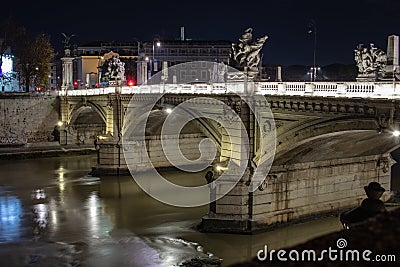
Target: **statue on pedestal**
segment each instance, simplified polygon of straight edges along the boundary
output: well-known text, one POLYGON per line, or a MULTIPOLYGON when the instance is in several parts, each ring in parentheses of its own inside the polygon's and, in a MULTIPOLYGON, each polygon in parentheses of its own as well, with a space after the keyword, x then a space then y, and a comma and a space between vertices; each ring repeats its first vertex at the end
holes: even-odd
POLYGON ((383 77, 385 73, 385 69, 387 61, 387 57, 385 52, 379 48, 375 47, 375 45, 371 43, 369 48, 364 46, 364 44, 359 44, 356 50, 354 50, 355 54, 355 58, 356 64, 358 68, 359 73, 357 79, 375 80, 376 78, 383 77))
POLYGON ((105 61, 103 65, 101 66, 102 74, 101 81, 104 82, 109 82, 111 86, 112 85, 120 85, 123 80, 124 82, 125 76, 125 63, 120 60, 119 55, 118 53, 115 53, 111 51, 103 56, 105 61))
POLYGON ((68 36, 64 33, 60 33, 62 34, 64 38, 62 42, 64 45, 65 56, 68 57, 70 56, 70 39, 76 35, 74 34, 72 34, 68 36))
POLYGON ((248 27, 239 39, 238 43, 232 45, 229 61, 230 66, 242 71, 243 71, 246 67, 248 71, 254 72, 258 72, 258 66, 261 59, 260 52, 263 46, 265 41, 267 40, 268 36, 264 36, 253 41, 252 33, 253 29, 248 27))

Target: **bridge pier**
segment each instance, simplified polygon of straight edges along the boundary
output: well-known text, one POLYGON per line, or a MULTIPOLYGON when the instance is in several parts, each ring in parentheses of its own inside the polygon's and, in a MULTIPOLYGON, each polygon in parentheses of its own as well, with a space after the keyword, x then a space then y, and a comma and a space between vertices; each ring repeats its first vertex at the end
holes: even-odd
MULTIPOLYGON (((264 182, 254 193, 249 192, 248 187, 244 181, 240 182, 226 195, 217 201, 215 209, 202 218, 201 230, 205 232, 223 232, 249 234, 267 230, 285 223, 293 223, 312 218, 337 214, 344 210, 360 205, 365 196, 364 187, 373 181, 377 181, 387 190, 381 198, 385 201, 390 198, 391 165, 394 163, 389 154, 384 154, 323 161, 319 162, 310 162, 287 165, 274 166, 264 182)), ((217 195, 220 188, 215 188, 217 195)))
POLYGON ((250 193, 247 186, 243 180, 235 185, 236 181, 229 182, 225 181, 213 189, 217 197, 224 187, 230 187, 235 184, 234 188, 226 195, 216 201, 212 210, 202 218, 201 227, 201 231, 208 232, 217 232, 240 233, 252 233, 252 222, 252 193, 250 193))
POLYGON ((92 168, 92 174, 97 175, 129 175, 129 171, 125 160, 122 145, 122 141, 110 135, 106 135, 97 140, 95 147, 97 151, 97 165, 92 168))
POLYGON ((60 145, 64 146, 73 144, 76 138, 70 131, 69 127, 64 125, 60 127, 59 126, 60 140, 59 138, 60 145))

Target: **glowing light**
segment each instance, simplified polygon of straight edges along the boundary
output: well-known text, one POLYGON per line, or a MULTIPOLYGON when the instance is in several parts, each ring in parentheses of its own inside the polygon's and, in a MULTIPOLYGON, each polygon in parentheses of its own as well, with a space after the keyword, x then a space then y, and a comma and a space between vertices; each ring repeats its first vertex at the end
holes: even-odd
POLYGON ((7 74, 13 72, 13 57, 9 55, 2 55, 1 73, 3 74, 7 74))
POLYGON ((31 199, 36 200, 43 200, 47 198, 45 191, 42 189, 36 189, 38 190, 33 190, 31 194, 31 199))
POLYGON ((58 128, 59 127, 63 126, 63 122, 62 121, 58 121, 57 124, 58 128))
POLYGON ((98 136, 99 141, 100 140, 105 140, 109 138, 106 136, 98 136))
POLYGON ((166 113, 171 114, 172 113, 172 109, 171 108, 167 108, 165 111, 166 113))
POLYGON ((219 172, 228 170, 228 168, 226 167, 222 167, 224 166, 217 165, 216 168, 217 171, 219 172))
POLYGON ((64 176, 64 172, 59 172, 59 187, 61 194, 65 189, 65 183, 64 176))
POLYGON ((400 135, 400 131, 399 130, 395 130, 393 133, 394 138, 395 137, 399 137, 400 135))
POLYGON ((99 221, 99 216, 100 216, 99 212, 99 208, 101 207, 100 203, 99 198, 96 193, 97 192, 92 192, 90 196, 88 198, 85 204, 86 209, 87 207, 88 216, 89 220, 87 221, 88 225, 89 231, 92 235, 93 236, 97 236, 99 233, 100 228, 99 221))

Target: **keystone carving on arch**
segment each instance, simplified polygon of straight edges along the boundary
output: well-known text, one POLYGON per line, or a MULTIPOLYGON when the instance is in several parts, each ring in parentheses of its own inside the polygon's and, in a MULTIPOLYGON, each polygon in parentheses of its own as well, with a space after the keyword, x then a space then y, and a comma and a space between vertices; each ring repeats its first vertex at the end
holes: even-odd
POLYGON ((87 98, 86 97, 82 97, 81 101, 83 104, 83 106, 87 106, 87 98))
POLYGON ((241 109, 240 104, 234 101, 233 100, 231 97, 228 97, 227 101, 225 101, 225 102, 227 106, 224 105, 223 107, 223 111, 224 119, 228 120, 231 123, 238 121, 240 119, 237 117, 238 115, 240 117, 241 113, 241 109), (235 117, 235 112, 237 115, 235 117))
POLYGON ((375 120, 377 125, 377 128, 378 132, 381 132, 386 129, 390 127, 392 120, 391 118, 387 118, 389 117, 385 114, 379 114, 379 116, 377 116, 375 120))
POLYGON ((113 100, 110 99, 109 102, 108 102, 106 107, 109 111, 112 110, 113 104, 113 100))
POLYGON ((377 164, 377 168, 383 169, 381 170, 385 173, 387 173, 390 169, 391 163, 388 157, 382 157, 378 159, 377 164))
POLYGON ((277 175, 271 174, 269 174, 259 186, 258 188, 260 191, 264 191, 268 186, 269 183, 274 183, 272 182, 278 178, 277 175))

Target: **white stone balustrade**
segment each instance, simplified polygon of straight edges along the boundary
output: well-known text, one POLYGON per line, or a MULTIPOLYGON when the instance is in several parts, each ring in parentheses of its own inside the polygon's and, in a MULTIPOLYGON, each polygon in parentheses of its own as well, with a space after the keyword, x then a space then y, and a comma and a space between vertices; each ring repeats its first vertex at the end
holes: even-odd
MULTIPOLYGON (((400 99, 400 83, 394 82, 255 82, 255 93, 259 95, 305 96, 330 97, 361 98, 375 98, 400 99)), ((121 94, 152 93, 189 94, 214 94, 243 93, 245 89, 244 83, 233 83, 217 83, 209 84, 205 83, 187 84, 167 84, 153 85, 131 86, 98 88, 94 89, 66 90, 59 91, 57 95, 64 96, 83 96, 113 94, 120 90, 121 94)))

